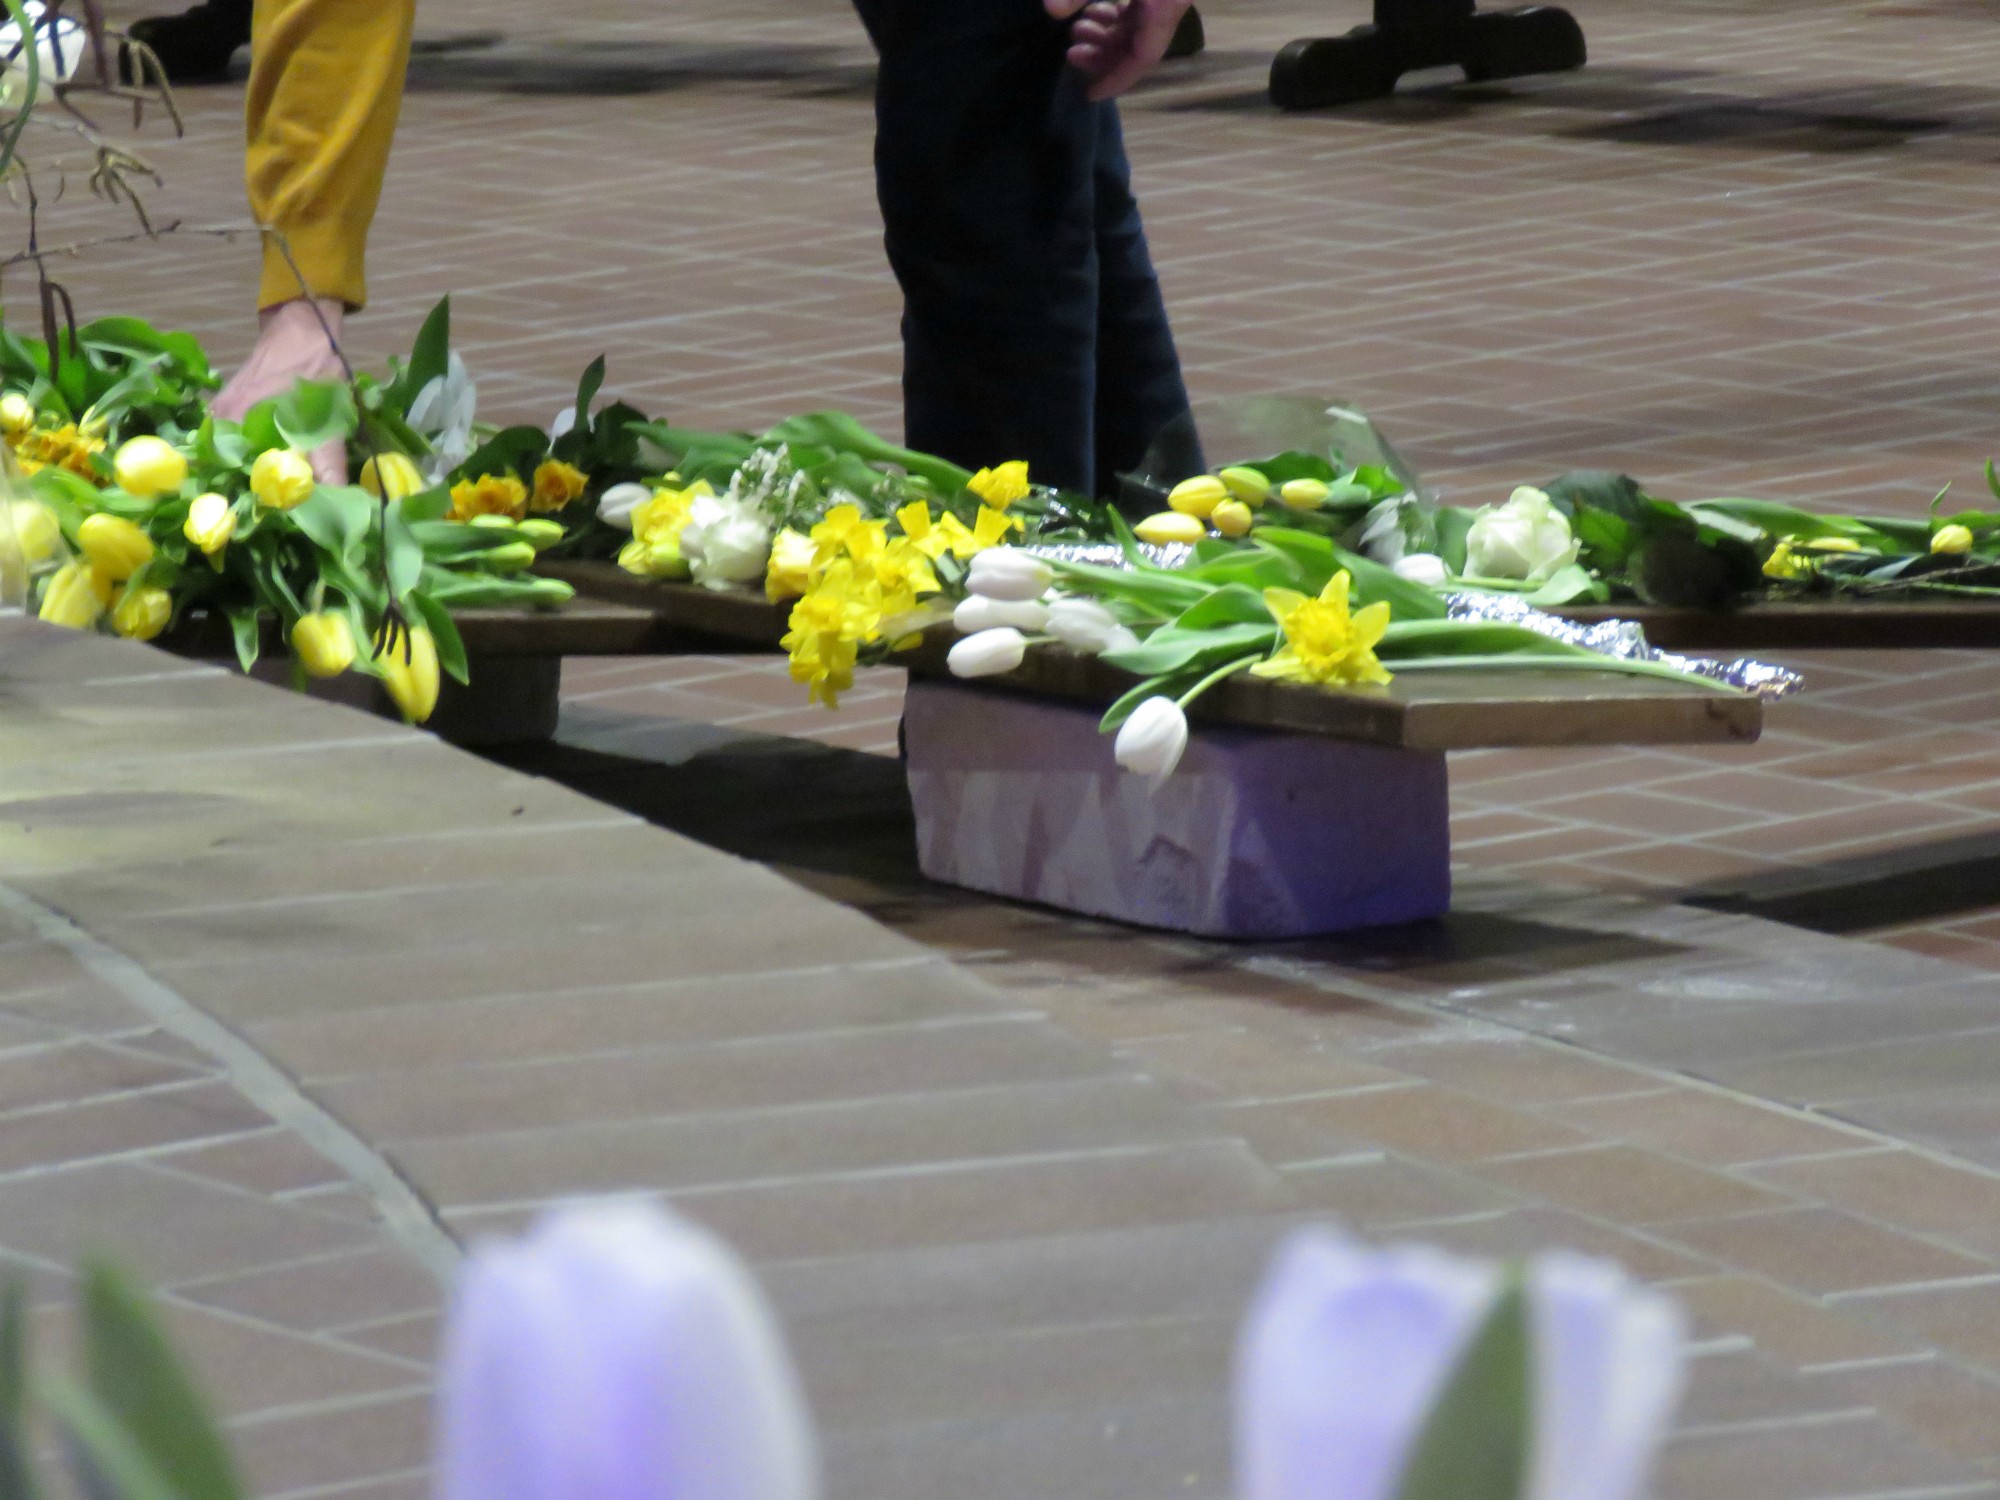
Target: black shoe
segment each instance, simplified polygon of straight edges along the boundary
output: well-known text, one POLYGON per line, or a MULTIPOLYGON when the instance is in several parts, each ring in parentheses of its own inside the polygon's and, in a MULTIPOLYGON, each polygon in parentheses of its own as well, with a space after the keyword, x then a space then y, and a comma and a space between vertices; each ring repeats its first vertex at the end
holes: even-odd
MULTIPOLYGON (((206 0, 177 15, 147 17, 130 25, 130 35, 153 50, 172 85, 227 81, 234 52, 251 41, 252 0, 206 0)), ((120 69, 130 82, 134 68, 129 55, 120 69)))
POLYGON ((1165 54, 1167 59, 1179 59, 1193 56, 1203 51, 1205 44, 1205 32, 1201 17, 1197 9, 1190 6, 1181 19, 1165 54))

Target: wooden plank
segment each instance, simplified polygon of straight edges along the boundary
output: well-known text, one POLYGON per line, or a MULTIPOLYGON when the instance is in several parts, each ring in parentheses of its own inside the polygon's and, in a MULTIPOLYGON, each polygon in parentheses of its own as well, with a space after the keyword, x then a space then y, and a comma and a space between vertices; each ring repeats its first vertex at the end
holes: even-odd
MULTIPOLYGON (((1390 685, 1336 691, 1277 683, 1239 673, 1198 700, 1191 716, 1200 722, 1319 734, 1350 741, 1417 750, 1649 743, 1749 743, 1759 738, 1763 704, 1745 695, 1647 677, 1549 671, 1504 671, 1429 671, 1401 673, 1390 685)), ((980 683, 1039 695, 1065 697, 1108 706, 1139 680, 1098 660, 1051 646, 1036 646, 1018 671, 980 683)), ((917 676, 944 677, 948 635, 893 658, 917 676)))
POLYGON ((1756 604, 1729 611, 1665 609, 1633 603, 1567 606, 1553 612, 1587 624, 1615 618, 1641 623, 1650 642, 1666 649, 1734 652, 1792 650, 1986 648, 2000 647, 2000 601, 1826 602, 1756 604))
MULTIPOLYGON (((1762 704, 1746 696, 1652 678, 1552 671, 1406 672, 1388 687, 1335 691, 1278 684, 1240 674, 1200 700, 1194 715, 1205 722, 1308 733, 1383 746, 1426 750, 1599 744, 1751 742, 1761 733, 1762 704)), ((634 577, 607 563, 568 562, 545 565, 544 571, 569 581, 584 596, 646 606, 680 628, 711 633, 741 649, 775 645, 790 609, 748 589, 721 591, 634 577)), ((984 682, 1004 688, 1109 705, 1138 680, 1095 659, 1047 645, 1035 647, 1018 672, 984 682)), ((938 629, 917 649, 891 658, 917 675, 943 676, 952 632, 938 629)))
POLYGON ((719 590, 637 577, 605 561, 555 560, 538 563, 537 572, 569 582, 582 596, 650 609, 663 622, 689 635, 734 643, 733 650, 775 649, 786 632, 791 603, 769 603, 760 591, 747 588, 719 590))

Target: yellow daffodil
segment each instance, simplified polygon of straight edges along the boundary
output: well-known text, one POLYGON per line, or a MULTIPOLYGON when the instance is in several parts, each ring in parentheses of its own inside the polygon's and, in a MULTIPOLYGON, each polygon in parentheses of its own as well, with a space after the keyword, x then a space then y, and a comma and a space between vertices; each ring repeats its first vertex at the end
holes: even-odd
POLYGON ((821 521, 811 529, 810 538, 815 544, 817 561, 824 567, 844 553, 858 561, 865 561, 886 544, 887 523, 865 519, 858 505, 843 504, 830 508, 821 521))
POLYGON ((903 615, 913 609, 919 596, 939 592, 940 586, 927 556, 908 537, 900 537, 888 542, 867 561, 880 596, 877 606, 883 616, 903 615))
POLYGON ((1762 570, 1765 576, 1782 580, 1793 580, 1810 577, 1817 572, 1817 561, 1806 549, 1808 544, 1798 543, 1790 539, 1781 539, 1763 565, 1762 570))
POLYGON ((94 569, 114 583, 124 582, 153 559, 155 547, 147 533, 131 521, 103 512, 86 517, 78 529, 78 543, 84 555, 94 569))
POLYGON ((339 675, 352 666, 356 656, 356 648, 349 620, 343 612, 321 611, 302 615, 290 630, 290 642, 299 661, 308 675, 319 678, 331 678, 339 675))
POLYGON ((970 551, 958 553, 963 558, 1003 543, 1010 532, 1025 529, 1022 521, 997 509, 982 508, 971 531, 970 551))
POLYGON ((682 580, 690 577, 691 567, 681 553, 677 538, 661 535, 649 540, 640 536, 623 546, 617 557, 618 565, 624 570, 637 576, 661 579, 682 580))
POLYGON ((543 461, 534 471, 528 508, 537 513, 559 510, 581 498, 586 488, 587 478, 581 470, 569 463, 551 458, 543 461))
POLYGON ((173 608, 171 596, 165 589, 149 585, 125 587, 112 609, 112 625, 118 635, 138 641, 151 641, 164 630, 171 619, 173 608))
POLYGON ((362 467, 359 477, 360 486, 370 495, 378 499, 399 500, 422 491, 426 487, 422 473, 412 459, 400 452, 384 452, 368 459, 362 467))
POLYGON ((64 565, 51 577, 45 587, 37 617, 46 622, 79 629, 87 628, 96 622, 110 602, 115 585, 83 560, 74 560, 64 565))
POLYGON ((1381 601, 1349 614, 1350 575, 1345 570, 1334 575, 1316 600, 1291 589, 1264 589, 1265 605, 1284 633, 1285 645, 1273 658, 1250 667, 1254 675, 1285 681, 1320 684, 1385 683, 1392 677, 1375 656, 1373 648, 1382 639, 1390 620, 1389 606, 1381 601))
POLYGON ((681 534, 687 525, 695 500, 713 495, 713 489, 705 480, 683 488, 664 483, 650 498, 636 506, 631 513, 632 530, 636 538, 650 541, 670 540, 677 550, 681 534))
POLYGON ((98 477, 91 457, 105 447, 103 439, 71 423, 55 429, 36 429, 21 437, 17 450, 24 469, 30 473, 43 466, 57 467, 95 482, 98 477))
POLYGON ((10 392, 0 398, 0 431, 10 441, 19 439, 34 427, 37 415, 34 405, 27 396, 19 392, 10 392))
POLYGON ((860 575, 853 559, 839 558, 827 567, 815 587, 795 604, 788 619, 790 629, 780 643, 790 657, 789 671, 794 680, 808 685, 811 697, 831 708, 837 706, 838 693, 850 687, 859 643, 879 638, 882 615, 879 586, 860 575))
MULTIPOLYGON (((945 525, 933 519, 928 504, 921 500, 912 501, 895 511, 895 519, 904 534, 926 557, 935 560, 951 548, 953 537, 945 525)), ((948 515, 944 519, 951 522, 956 519, 948 515)), ((963 525, 959 522, 958 529, 964 531, 963 525)))
POLYGON ((188 477, 189 465, 186 457, 169 443, 156 436, 140 436, 130 439, 121 445, 113 459, 114 480, 120 489, 138 499, 152 499, 178 492, 188 477))
POLYGON ((528 500, 527 488, 513 475, 488 475, 452 485, 450 518, 461 521, 469 521, 480 515, 496 515, 520 520, 526 513, 528 500))
POLYGON ((788 527, 782 529, 773 537, 765 583, 767 599, 773 602, 803 596, 812 589, 818 577, 817 548, 808 536, 788 527))
POLYGON ((992 468, 982 468, 968 481, 967 488, 979 497, 986 506, 1002 510, 1029 495, 1028 464, 1017 459, 992 468))
POLYGON ((250 469, 249 487, 259 505, 272 510, 291 510, 312 495, 317 478, 306 454, 293 449, 271 449, 257 456, 250 469))
POLYGON ((425 626, 388 629, 371 657, 389 696, 410 723, 424 723, 435 709, 440 687, 439 664, 434 638, 425 626))
POLYGON ((188 515, 183 525, 183 536, 205 555, 213 559, 219 555, 234 535, 236 527, 236 516, 233 503, 226 497, 214 491, 199 495, 191 504, 188 515))

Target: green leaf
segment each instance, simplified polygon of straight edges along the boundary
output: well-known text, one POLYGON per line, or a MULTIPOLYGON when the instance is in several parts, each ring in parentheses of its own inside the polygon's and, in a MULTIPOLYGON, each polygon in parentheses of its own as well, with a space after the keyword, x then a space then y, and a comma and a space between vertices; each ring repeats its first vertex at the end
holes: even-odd
POLYGON ((600 355, 586 367, 580 379, 575 402, 575 422, 578 429, 587 429, 590 423, 590 408, 604 381, 607 369, 606 358, 600 355))
POLYGON ((1609 590, 1584 567, 1573 563, 1561 569, 1526 595, 1526 602, 1538 608, 1549 608, 1587 598, 1598 600, 1608 598, 1609 590))
POLYGON ((1102 660, 1122 670, 1149 677, 1177 673, 1194 667, 1213 668, 1229 657, 1239 656, 1256 649, 1269 649, 1275 642, 1278 626, 1267 616, 1262 624, 1244 623, 1197 630, 1182 630, 1169 626, 1156 631, 1138 646, 1121 651, 1103 653, 1102 660))
POLYGON ((26 1287, 22 1276, 11 1273, 0 1286, 0 1500, 34 1500, 36 1491, 30 1459, 32 1438, 27 1426, 28 1406, 28 1381, 26 1287))
POLYGON ((538 427, 520 425, 502 429, 473 452, 453 473, 468 478, 514 473, 526 480, 548 449, 548 435, 538 427))
POLYGON ((928 481, 941 496, 950 497, 960 494, 972 477, 971 472, 945 460, 888 442, 845 413, 822 411, 791 418, 766 433, 760 443, 817 446, 855 455, 871 465, 892 464, 928 481))
POLYGON ((276 413, 277 402, 274 398, 256 403, 244 414, 240 430, 245 446, 245 458, 250 459, 263 452, 288 445, 278 425, 276 413))
POLYGON ((1190 607, 1172 622, 1174 628, 1185 630, 1204 630, 1226 625, 1247 623, 1268 626, 1273 622, 1260 590, 1239 584, 1230 584, 1216 588, 1204 599, 1190 607))
POLYGON ((225 612, 230 623, 237 657, 243 671, 249 673, 258 658, 261 644, 261 607, 255 603, 232 603, 225 606, 225 612))
POLYGON ((413 344, 409 362, 399 374, 394 390, 398 411, 406 414, 409 406, 430 381, 445 376, 448 368, 450 341, 450 299, 447 294, 436 304, 424 320, 413 344))
POLYGON ((412 589, 405 601, 415 609, 432 633, 441 669, 461 684, 470 683, 466 650, 450 611, 435 598, 421 589, 412 589))
POLYGON ((529 607, 547 608, 559 606, 574 597, 574 587, 560 580, 525 574, 502 577, 490 574, 462 575, 432 568, 423 575, 422 588, 438 601, 454 609, 529 607))
POLYGON ((1274 488, 1294 479, 1305 478, 1320 480, 1331 484, 1337 479, 1337 471, 1326 455, 1289 450, 1272 457, 1239 465, 1260 472, 1270 481, 1274 488))
POLYGON ((384 570, 392 599, 403 600, 421 579, 425 561, 424 548, 400 510, 390 509, 385 513, 384 536, 384 570))
POLYGON ((398 504, 405 519, 414 524, 440 521, 450 513, 452 503, 448 485, 438 485, 404 497, 398 504))
POLYGON ((1101 598, 1125 600, 1163 620, 1175 617, 1210 593, 1210 586, 1166 570, 1147 565, 1126 569, 1049 559, 1052 570, 1059 580, 1068 580, 1078 592, 1101 598))
POLYGON ((1435 1400, 1413 1447, 1397 1491, 1397 1500, 1519 1500, 1526 1482, 1533 1428, 1533 1382, 1531 1330, 1524 1279, 1518 1269, 1509 1273, 1492 1308, 1435 1400))
POLYGON ((343 383, 300 380, 275 402, 272 418, 280 435, 289 447, 308 452, 335 439, 343 440, 354 432, 359 419, 351 391, 343 383))
POLYGON ((119 1274, 102 1263, 86 1266, 83 1287, 85 1361, 89 1391, 131 1439, 147 1462, 184 1500, 242 1500, 242 1494, 227 1447, 189 1370, 171 1347, 164 1330, 143 1297, 119 1274))
POLYGON ((351 486, 331 487, 317 486, 309 497, 284 515, 321 549, 338 557, 353 559, 379 515, 380 503, 361 489, 351 486))
POLYGON ((51 1412, 65 1441, 65 1450, 83 1493, 95 1500, 209 1500, 180 1494, 148 1457, 143 1448, 97 1397, 68 1380, 51 1378, 37 1382, 37 1393, 51 1412))

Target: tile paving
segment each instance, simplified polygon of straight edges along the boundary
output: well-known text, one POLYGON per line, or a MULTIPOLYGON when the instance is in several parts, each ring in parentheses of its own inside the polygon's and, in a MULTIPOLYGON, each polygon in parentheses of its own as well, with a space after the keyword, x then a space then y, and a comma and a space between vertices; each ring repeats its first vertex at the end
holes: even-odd
MULTIPOLYGON (((892 751, 901 674, 868 673, 838 716, 805 711, 772 661, 570 662, 563 751, 531 768, 784 872, 838 906, 552 785, 484 767, 399 730, 97 642, 0 658, 0 1019, 0 1252, 53 1298, 79 1249, 111 1242, 157 1283, 217 1382, 261 1494, 405 1497, 421 1490, 434 1268, 456 1240, 579 1188, 661 1190, 741 1243, 781 1303, 828 1433, 835 1495, 1222 1493, 1227 1330, 1277 1231, 1304 1213, 1494 1254, 1567 1243, 1615 1255, 1687 1299, 1705 1343, 1661 1489, 1668 1498, 1984 1495, 2000 1487, 2000 1119, 1983 1057, 2000 1031, 2000 933, 1990 912, 1903 924, 1875 947, 1634 897, 1994 828, 2000 803, 1986 658, 1969 652, 1809 654, 1813 695, 1776 711, 1763 744, 1731 752, 1484 753, 1455 765, 1461 909, 1434 932, 1253 951, 1151 937, 926 888, 913 879, 892 751), (740 940, 702 912, 755 910, 762 927, 740 940)), ((1454 496, 1490 495, 1573 462, 1623 466, 1679 496, 1724 489, 1888 508, 1975 483, 1992 414, 1992 18, 1962 3, 1593 0, 1591 70, 1474 91, 1419 84, 1381 106, 1280 119, 1255 97, 1273 46, 1362 19, 1361 5, 1249 0, 1210 16, 1211 53, 1164 75, 1127 112, 1156 246, 1198 395, 1313 387, 1361 401, 1454 496)), ((544 417, 600 347, 623 394, 685 421, 745 426, 831 403, 895 430, 894 291, 881 264, 866 166, 867 54, 844 8, 593 0, 556 18, 522 0, 429 0, 426 33, 499 32, 498 43, 425 56, 387 192, 360 355, 379 358, 447 288, 490 415, 544 417)), ((137 310, 240 350, 249 247, 192 236, 69 269, 83 310, 137 310)), ((159 150, 172 212, 199 224, 237 217, 235 89, 190 91, 188 140, 159 150)))

